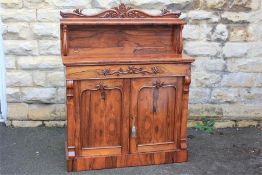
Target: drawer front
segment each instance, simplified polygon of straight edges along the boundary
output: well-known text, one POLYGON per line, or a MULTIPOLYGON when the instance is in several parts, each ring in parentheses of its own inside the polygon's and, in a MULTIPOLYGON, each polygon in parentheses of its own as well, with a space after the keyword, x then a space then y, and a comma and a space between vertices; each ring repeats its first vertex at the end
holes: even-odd
POLYGON ((189 75, 190 73, 190 64, 149 64, 145 65, 121 65, 99 66, 83 66, 67 67, 66 70, 66 75, 67 79, 77 80, 84 79, 99 79, 118 78, 151 77, 172 76, 182 76, 189 75))

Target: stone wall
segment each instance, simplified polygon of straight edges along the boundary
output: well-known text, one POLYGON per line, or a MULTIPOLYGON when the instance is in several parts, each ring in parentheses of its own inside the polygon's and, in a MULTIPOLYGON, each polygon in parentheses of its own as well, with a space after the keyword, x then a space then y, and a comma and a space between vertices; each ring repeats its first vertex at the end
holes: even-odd
MULTIPOLYGON (((159 12, 160 9, 167 8, 173 11, 182 10, 182 17, 187 23, 184 29, 184 52, 197 59, 193 65, 189 112, 189 126, 193 126, 200 117, 207 116, 217 119, 216 127, 249 126, 258 125, 262 118, 262 16, 262 0, 121 0, 127 4, 131 4, 135 7, 154 13, 159 12)), ((63 9, 86 8, 93 13, 119 4, 120 0, 76 0, 72 1, 66 0, 1 0, 1 16, 4 24, 3 33, 6 64, 8 111, 8 123, 18 127, 23 126, 65 126, 65 101, 64 72, 60 57, 59 30, 59 11, 63 9)))

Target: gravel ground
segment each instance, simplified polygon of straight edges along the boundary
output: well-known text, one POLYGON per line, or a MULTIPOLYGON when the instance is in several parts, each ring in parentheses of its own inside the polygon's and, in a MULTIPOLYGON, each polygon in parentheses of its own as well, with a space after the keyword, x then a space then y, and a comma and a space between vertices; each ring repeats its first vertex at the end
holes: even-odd
POLYGON ((64 146, 65 138, 65 128, 11 128, 0 125, 0 175, 11 174, 23 175, 40 174, 46 175, 71 174, 104 175, 177 175, 203 175, 208 174, 213 175, 218 174, 224 175, 228 174, 233 175, 249 175, 262 174, 262 130, 259 128, 244 128, 218 129, 213 136, 190 128, 188 132, 189 154, 189 161, 185 163, 150 166, 135 167, 125 168, 88 171, 77 173, 67 173, 65 166, 64 146))

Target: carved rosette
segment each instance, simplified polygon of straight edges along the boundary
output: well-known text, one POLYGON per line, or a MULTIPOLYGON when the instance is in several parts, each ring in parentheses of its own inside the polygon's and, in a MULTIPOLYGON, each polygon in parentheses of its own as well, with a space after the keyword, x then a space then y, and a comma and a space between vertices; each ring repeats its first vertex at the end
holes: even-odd
POLYGON ((164 17, 169 18, 177 18, 182 14, 179 12, 175 13, 171 13, 169 10, 165 9, 162 10, 160 15, 156 16, 150 15, 146 13, 139 10, 135 9, 131 7, 126 6, 125 4, 121 3, 118 7, 114 7, 110 9, 96 15, 90 16, 83 14, 83 9, 76 9, 71 13, 66 13, 60 12, 60 15, 64 18, 80 17, 91 18, 160 18, 164 17))

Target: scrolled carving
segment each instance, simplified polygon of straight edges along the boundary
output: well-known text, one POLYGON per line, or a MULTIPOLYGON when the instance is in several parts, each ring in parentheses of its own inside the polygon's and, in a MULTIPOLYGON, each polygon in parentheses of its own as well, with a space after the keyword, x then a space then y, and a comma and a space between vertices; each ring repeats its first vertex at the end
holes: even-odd
POLYGON ((65 56, 67 56, 68 52, 67 36, 67 34, 68 30, 67 25, 63 25, 62 29, 63 33, 63 41, 62 44, 63 42, 62 48, 64 57, 65 56))
POLYGON ((66 83, 66 93, 67 97, 72 97, 74 95, 73 92, 74 83, 73 80, 67 80, 66 83))
POLYGON ((153 87, 157 88, 158 89, 164 86, 166 84, 164 82, 156 81, 157 82, 153 83, 153 87))
POLYGON ((101 92, 101 99, 105 100, 106 99, 106 95, 105 91, 107 87, 108 86, 101 84, 103 83, 100 83, 96 85, 97 90, 100 90, 101 92))
POLYGON ((146 13, 141 11, 125 5, 126 4, 121 3, 118 7, 114 7, 110 9, 100 13, 96 15, 90 16, 83 14, 83 9, 76 9, 71 13, 66 13, 60 12, 60 15, 64 18, 80 17, 91 18, 177 18, 182 14, 179 12, 175 13, 171 13, 169 10, 165 9, 162 10, 160 15, 156 16, 150 15, 146 13))
POLYGON ((72 13, 74 13, 80 16, 86 16, 82 13, 83 9, 76 9, 72 11, 74 12, 72 13))
POLYGON ((184 81, 184 93, 189 93, 189 86, 191 82, 191 77, 189 76, 185 76, 184 81))
POLYGON ((155 66, 150 69, 152 70, 146 70, 142 67, 137 68, 134 66, 128 66, 128 69, 126 70, 122 69, 124 68, 119 68, 119 70, 113 71, 112 71, 109 69, 105 69, 100 72, 98 72, 99 75, 103 75, 105 76, 112 75, 116 75, 118 76, 122 74, 141 74, 143 75, 147 73, 148 74, 158 74, 159 72, 159 68, 155 66))
POLYGON ((157 112, 157 103, 159 96, 159 88, 163 87, 165 84, 164 82, 156 81, 157 82, 153 83, 153 88, 154 86, 153 93, 153 112, 157 112))

